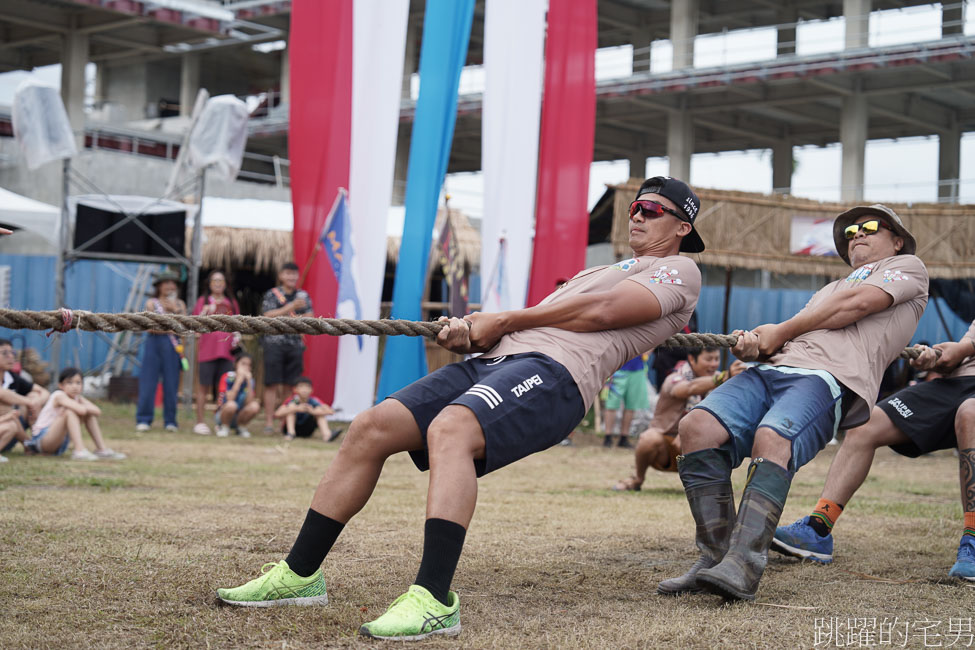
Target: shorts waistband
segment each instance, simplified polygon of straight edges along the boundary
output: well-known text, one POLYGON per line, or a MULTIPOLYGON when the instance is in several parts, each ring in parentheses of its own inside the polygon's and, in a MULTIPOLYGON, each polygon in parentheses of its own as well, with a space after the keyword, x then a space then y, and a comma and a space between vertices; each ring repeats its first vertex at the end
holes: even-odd
POLYGON ((768 364, 761 364, 756 367, 761 370, 771 370, 779 372, 783 374, 794 374, 819 377, 827 384, 834 399, 839 398, 842 393, 842 389, 838 381, 828 372, 824 370, 803 368, 786 366, 775 366, 768 364))

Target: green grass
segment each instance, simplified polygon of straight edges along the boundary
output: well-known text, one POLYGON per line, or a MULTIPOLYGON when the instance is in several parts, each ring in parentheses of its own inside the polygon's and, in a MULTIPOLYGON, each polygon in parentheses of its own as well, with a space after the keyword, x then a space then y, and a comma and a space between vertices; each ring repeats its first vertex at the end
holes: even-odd
MULTIPOLYGON (((419 560, 427 480, 405 456, 391 458, 369 505, 349 524, 324 566, 331 604, 324 608, 245 610, 218 606, 213 589, 239 584, 255 576, 263 563, 286 556, 322 472, 339 447, 304 439, 285 446, 278 438, 225 439, 159 432, 135 436, 132 407, 104 406, 104 424, 111 446, 130 455, 127 461, 72 462, 66 458, 26 457, 16 450, 0 468, 0 600, 0 647, 195 648, 303 648, 376 646, 354 636, 359 624, 380 614, 413 580, 419 560)), ((581 436, 576 447, 551 449, 481 480, 478 506, 454 584, 462 602, 463 635, 455 641, 437 640, 419 645, 483 648, 814 647, 816 619, 862 617, 941 620, 945 632, 951 617, 972 617, 973 588, 947 579, 962 527, 956 459, 947 451, 912 461, 881 449, 870 478, 836 525, 836 561, 828 566, 805 564, 773 554, 756 603, 727 605, 711 595, 668 599, 654 595, 657 581, 681 573, 695 558, 692 523, 676 474, 651 473, 641 493, 617 494, 607 488, 631 471, 632 455, 623 449, 604 450, 594 436, 581 436)), ((782 520, 786 523, 807 513, 817 500, 834 448, 830 448, 798 475, 782 520)), ((923 647, 922 637, 909 637, 906 647, 923 647)), ((744 468, 733 477, 740 491, 744 468)))

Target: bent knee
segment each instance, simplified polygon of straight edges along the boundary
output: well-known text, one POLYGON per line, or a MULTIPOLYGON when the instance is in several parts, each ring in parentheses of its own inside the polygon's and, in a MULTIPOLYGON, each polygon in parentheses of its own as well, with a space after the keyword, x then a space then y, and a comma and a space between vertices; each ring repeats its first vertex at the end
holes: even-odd
POLYGON ((959 407, 956 413, 955 422, 956 431, 966 431, 970 432, 975 431, 975 399, 966 399, 959 407))
POLYGON ((453 405, 447 407, 434 418, 427 430, 427 446, 430 454, 437 455, 454 452, 475 457, 483 456, 485 448, 485 439, 479 422, 473 412, 463 406, 453 405))

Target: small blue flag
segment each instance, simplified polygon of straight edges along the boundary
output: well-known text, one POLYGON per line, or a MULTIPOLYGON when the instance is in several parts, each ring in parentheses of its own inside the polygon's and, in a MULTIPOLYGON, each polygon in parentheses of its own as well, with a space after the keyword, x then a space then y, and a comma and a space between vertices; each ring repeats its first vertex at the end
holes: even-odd
MULTIPOLYGON (((347 195, 345 189, 340 190, 319 240, 327 255, 334 273, 338 281, 338 290, 336 314, 348 313, 350 306, 354 311, 354 319, 361 319, 361 306, 355 278, 354 250, 351 238, 351 220, 349 215, 347 195)), ((356 338, 361 351, 363 343, 361 335, 356 338)))

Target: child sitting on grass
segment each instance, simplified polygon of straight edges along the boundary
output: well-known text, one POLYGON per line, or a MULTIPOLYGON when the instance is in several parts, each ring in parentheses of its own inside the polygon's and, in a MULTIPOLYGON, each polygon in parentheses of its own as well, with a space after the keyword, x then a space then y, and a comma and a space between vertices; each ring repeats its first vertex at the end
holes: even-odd
POLYGON ((234 370, 224 373, 219 382, 219 392, 215 417, 217 426, 216 433, 217 437, 228 437, 231 427, 236 428, 239 437, 250 438, 250 433, 246 426, 260 411, 260 402, 254 398, 255 392, 255 384, 252 374, 252 357, 244 352, 235 358, 234 370))
POLYGON ((25 449, 31 452, 52 455, 61 455, 71 443, 73 447, 72 460, 125 459, 125 455, 114 451, 106 447, 98 420, 102 410, 81 395, 83 386, 82 375, 80 369, 68 367, 59 374, 58 390, 51 394, 38 416, 32 428, 32 437, 24 443, 25 449), (82 422, 88 431, 97 450, 93 453, 85 447, 81 434, 82 422))
POLYGON ((317 428, 321 433, 323 441, 332 442, 342 433, 342 429, 330 430, 325 416, 335 413, 331 408, 313 395, 313 386, 311 380, 306 377, 299 377, 296 381, 292 397, 279 407, 274 414, 276 418, 285 418, 284 432, 286 440, 292 440, 296 437, 311 437, 317 428))

